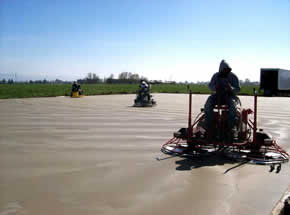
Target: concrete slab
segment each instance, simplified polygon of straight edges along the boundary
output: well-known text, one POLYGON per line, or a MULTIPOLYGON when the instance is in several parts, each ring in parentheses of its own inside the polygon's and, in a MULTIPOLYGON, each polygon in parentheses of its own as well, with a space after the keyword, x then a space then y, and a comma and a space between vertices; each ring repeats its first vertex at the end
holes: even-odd
MULTIPOLYGON (((173 132, 187 125, 187 95, 177 94, 154 94, 158 106, 151 108, 132 108, 135 95, 91 96, 75 100, 67 97, 0 100, 0 215, 17 214, 68 214, 72 215, 101 214, 115 215, 180 214, 254 214, 259 215, 269 214, 289 184, 289 163, 283 165, 280 174, 270 173, 268 166, 243 165, 224 173, 237 164, 213 161, 195 168, 192 160, 179 157, 157 160, 156 158, 167 158, 160 151, 160 146, 172 136, 173 132)), ((289 152, 290 115, 289 98, 258 98, 258 125, 277 139, 278 144, 289 152)), ((193 95, 193 113, 197 114, 207 98, 207 95, 193 95)), ((240 96, 244 107, 253 107, 253 97, 240 96)))

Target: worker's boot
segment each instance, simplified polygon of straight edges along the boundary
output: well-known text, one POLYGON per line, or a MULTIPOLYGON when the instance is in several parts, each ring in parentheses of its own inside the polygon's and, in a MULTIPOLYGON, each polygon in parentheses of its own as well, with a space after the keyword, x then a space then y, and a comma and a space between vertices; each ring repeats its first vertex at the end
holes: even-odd
POLYGON ((208 144, 212 144, 213 143, 214 135, 214 130, 212 126, 208 126, 210 127, 207 129, 207 140, 208 144))
POLYGON ((233 136, 232 132, 226 132, 225 139, 226 144, 232 144, 233 142, 233 136))
POLYGON ((238 130, 236 126, 235 125, 231 131, 232 136, 233 140, 234 141, 236 141, 234 142, 238 141, 238 130))
POLYGON ((237 142, 238 140, 238 131, 235 125, 232 129, 226 131, 225 136, 226 137, 225 140, 227 144, 232 144, 233 142, 237 142))

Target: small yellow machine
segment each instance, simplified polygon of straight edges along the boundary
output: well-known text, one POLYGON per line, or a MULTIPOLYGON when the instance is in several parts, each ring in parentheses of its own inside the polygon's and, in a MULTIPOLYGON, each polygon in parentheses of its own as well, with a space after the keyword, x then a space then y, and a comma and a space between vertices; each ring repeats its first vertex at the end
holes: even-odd
POLYGON ((71 97, 74 98, 81 98, 85 96, 81 94, 80 95, 79 91, 74 91, 76 92, 72 92, 71 97))
POLYGON ((80 86, 80 85, 75 82, 73 82, 71 94, 72 99, 73 98, 79 98, 84 97, 83 92, 80 86))

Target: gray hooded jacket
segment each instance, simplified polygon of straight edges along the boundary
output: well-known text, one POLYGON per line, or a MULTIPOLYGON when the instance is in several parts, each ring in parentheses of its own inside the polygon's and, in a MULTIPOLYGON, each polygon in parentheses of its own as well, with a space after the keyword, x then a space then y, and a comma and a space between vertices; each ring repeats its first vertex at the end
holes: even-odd
POLYGON ((226 75, 225 76, 222 72, 224 68, 228 68, 231 69, 231 68, 227 62, 223 60, 220 62, 219 72, 215 73, 211 79, 211 80, 208 86, 210 90, 215 91, 216 91, 216 86, 218 83, 221 87, 221 89, 225 89, 227 83, 229 83, 231 87, 231 91, 233 94, 237 94, 240 90, 240 85, 238 77, 234 74, 235 73, 230 72, 226 75))

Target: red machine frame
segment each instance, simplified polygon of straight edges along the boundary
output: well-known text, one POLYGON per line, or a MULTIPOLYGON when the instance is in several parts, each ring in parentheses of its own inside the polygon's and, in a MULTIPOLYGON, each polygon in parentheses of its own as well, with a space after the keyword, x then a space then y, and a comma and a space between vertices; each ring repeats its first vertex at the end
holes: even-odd
MULTIPOLYGON (((189 106, 188 127, 180 129, 179 131, 174 133, 174 137, 162 145, 161 151, 165 153, 174 154, 201 154, 201 151, 212 152, 217 152, 221 151, 233 158, 251 161, 260 164, 266 164, 281 163, 289 161, 289 154, 277 144, 274 139, 270 138, 268 134, 264 133, 262 129, 257 130, 257 94, 254 89, 254 112, 250 109, 243 109, 237 112, 240 120, 239 127, 239 139, 234 141, 218 140, 209 141, 207 137, 202 136, 207 133, 205 129, 202 133, 203 128, 200 124, 204 120, 205 114, 203 110, 201 111, 192 124, 192 92, 189 93, 189 106), (250 113, 254 115, 252 121, 249 117, 250 113)), ((225 132, 222 128, 226 120, 227 114, 227 106, 219 105, 216 106, 214 113, 217 131, 218 130, 225 132)))

